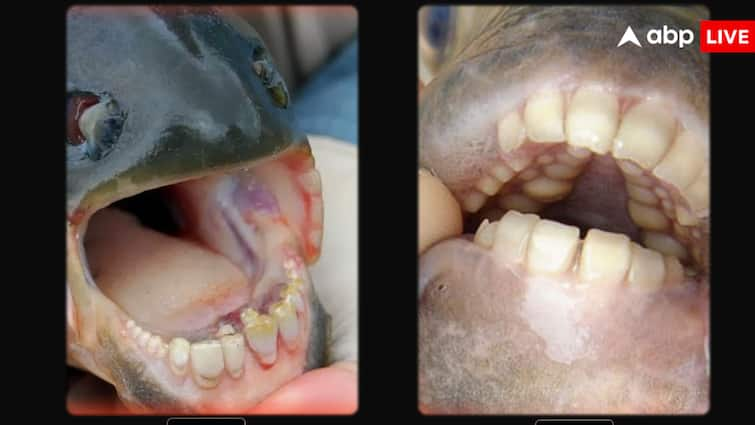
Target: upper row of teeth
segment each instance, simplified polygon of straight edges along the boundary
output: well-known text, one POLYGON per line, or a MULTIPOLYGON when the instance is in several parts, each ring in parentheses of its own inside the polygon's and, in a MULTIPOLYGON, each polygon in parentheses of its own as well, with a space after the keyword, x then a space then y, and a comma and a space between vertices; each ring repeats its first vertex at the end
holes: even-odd
MULTIPOLYGON (((569 143, 571 154, 579 159, 591 154, 610 154, 622 164, 625 175, 638 170, 648 170, 659 179, 672 185, 680 192, 693 212, 700 217, 707 215, 709 205, 709 178, 707 144, 691 131, 682 129, 666 104, 658 100, 639 101, 621 115, 619 96, 607 89, 599 86, 589 85, 578 88, 569 98, 560 89, 544 89, 533 94, 527 100, 522 113, 518 110, 509 112, 497 122, 497 143, 505 164, 497 164, 489 175, 484 175, 477 187, 483 192, 494 191, 528 166, 533 159, 531 155, 516 152, 527 140, 538 143, 569 143)), ((551 175, 540 177, 549 181, 530 185, 549 186, 544 183, 558 183, 558 177, 567 180, 577 176, 580 164, 560 164, 553 167, 551 175)), ((478 209, 484 201, 484 194, 473 192, 465 209, 478 209)))
POLYGON ((278 334, 289 349, 295 348, 298 340, 299 332, 299 319, 296 315, 303 313, 305 308, 301 292, 304 281, 298 276, 289 274, 290 282, 281 290, 280 300, 269 307, 267 314, 262 314, 251 308, 247 308, 241 312, 241 320, 243 328, 239 334, 231 324, 222 324, 214 338, 192 343, 181 337, 176 337, 166 344, 160 336, 154 335, 135 324, 134 320, 127 320, 126 331, 136 342, 138 346, 146 350, 148 354, 161 359, 166 357, 170 370, 179 377, 185 376, 190 369, 194 383, 203 388, 212 388, 218 385, 224 369, 232 378, 242 377, 244 370, 244 339, 252 352, 256 353, 258 361, 264 365, 276 363, 278 334))
POLYGON ((659 252, 645 248, 631 241, 627 235, 592 229, 588 231, 584 240, 580 241, 580 228, 541 218, 534 214, 523 214, 516 211, 509 211, 497 222, 483 221, 476 232, 474 240, 477 244, 491 250, 494 257, 507 263, 522 265, 529 271, 539 275, 563 277, 565 273, 574 273, 579 284, 607 284, 614 285, 626 282, 630 288, 645 291, 655 291, 664 284, 671 285, 681 283, 684 277, 684 269, 674 256, 663 256, 659 252))

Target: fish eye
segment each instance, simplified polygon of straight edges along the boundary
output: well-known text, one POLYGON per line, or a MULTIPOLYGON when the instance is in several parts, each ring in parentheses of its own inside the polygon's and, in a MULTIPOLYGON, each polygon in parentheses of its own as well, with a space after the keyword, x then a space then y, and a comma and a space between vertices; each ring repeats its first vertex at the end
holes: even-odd
POLYGON ((425 6, 420 10, 419 19, 419 46, 421 62, 420 66, 423 67, 426 74, 434 74, 439 66, 443 58, 451 38, 452 31, 453 17, 452 9, 448 6, 425 6))
POLYGON ((76 90, 68 93, 66 101, 66 142, 69 149, 69 155, 81 159, 99 160, 105 156, 111 151, 121 134, 126 117, 126 114, 110 93, 104 92, 100 94, 76 90))

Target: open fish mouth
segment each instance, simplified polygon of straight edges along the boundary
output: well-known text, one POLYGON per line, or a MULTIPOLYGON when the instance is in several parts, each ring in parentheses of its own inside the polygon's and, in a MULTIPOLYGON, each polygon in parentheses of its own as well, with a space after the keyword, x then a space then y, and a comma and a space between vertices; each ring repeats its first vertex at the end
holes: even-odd
MULTIPOLYGON (((94 313, 106 322, 97 325, 97 337, 104 352, 85 357, 108 366, 90 368, 110 382, 127 388, 125 401, 160 411, 195 404, 211 408, 248 408, 254 401, 307 368, 311 334, 322 331, 312 329, 314 317, 321 321, 320 312, 313 312, 313 294, 306 267, 320 249, 322 206, 319 176, 309 155, 288 154, 247 167, 191 179, 148 190, 118 201, 96 211, 78 225, 76 250, 87 280, 102 303, 94 313), (153 394, 144 399, 145 391, 133 391, 134 387, 151 385, 153 394)), ((69 320, 76 330, 77 311, 69 304, 69 320)))
POLYGON ((611 35, 620 36, 628 23, 645 30, 659 21, 681 19, 679 11, 645 8, 508 8, 455 11, 459 32, 472 31, 422 92, 420 104, 420 162, 447 186, 463 209, 465 235, 435 245, 420 258, 420 404, 426 412, 506 413, 705 413, 709 405, 709 259, 709 146, 707 116, 707 64, 698 53, 647 49, 633 55, 617 49, 611 35))

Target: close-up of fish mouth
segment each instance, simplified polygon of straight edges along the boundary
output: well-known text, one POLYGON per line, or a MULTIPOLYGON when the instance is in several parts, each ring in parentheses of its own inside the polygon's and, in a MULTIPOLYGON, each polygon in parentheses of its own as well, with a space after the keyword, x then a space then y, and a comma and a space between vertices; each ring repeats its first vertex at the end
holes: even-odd
POLYGON ((423 87, 420 96, 420 164, 425 174, 437 177, 451 192, 463 211, 463 235, 437 244, 420 257, 420 407, 426 413, 704 413, 708 407, 709 345, 709 151, 707 99, 707 65, 686 52, 675 52, 672 60, 650 51, 631 54, 613 49, 608 42, 589 40, 591 31, 616 28, 642 14, 663 13, 654 10, 597 8, 588 19, 579 8, 514 8, 522 10, 488 11, 487 27, 464 15, 483 29, 423 87))

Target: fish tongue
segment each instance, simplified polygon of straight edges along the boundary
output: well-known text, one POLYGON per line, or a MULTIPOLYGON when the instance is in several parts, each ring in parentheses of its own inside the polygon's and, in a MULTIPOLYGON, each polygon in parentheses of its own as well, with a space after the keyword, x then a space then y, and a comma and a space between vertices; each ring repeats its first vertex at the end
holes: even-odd
POLYGON ((190 333, 211 326, 220 317, 248 303, 252 288, 241 271, 224 257, 194 242, 167 235, 142 226, 136 217, 117 209, 108 208, 95 214, 90 221, 85 238, 86 257, 91 274, 100 290, 134 319, 141 326, 153 332, 164 336, 190 333))

